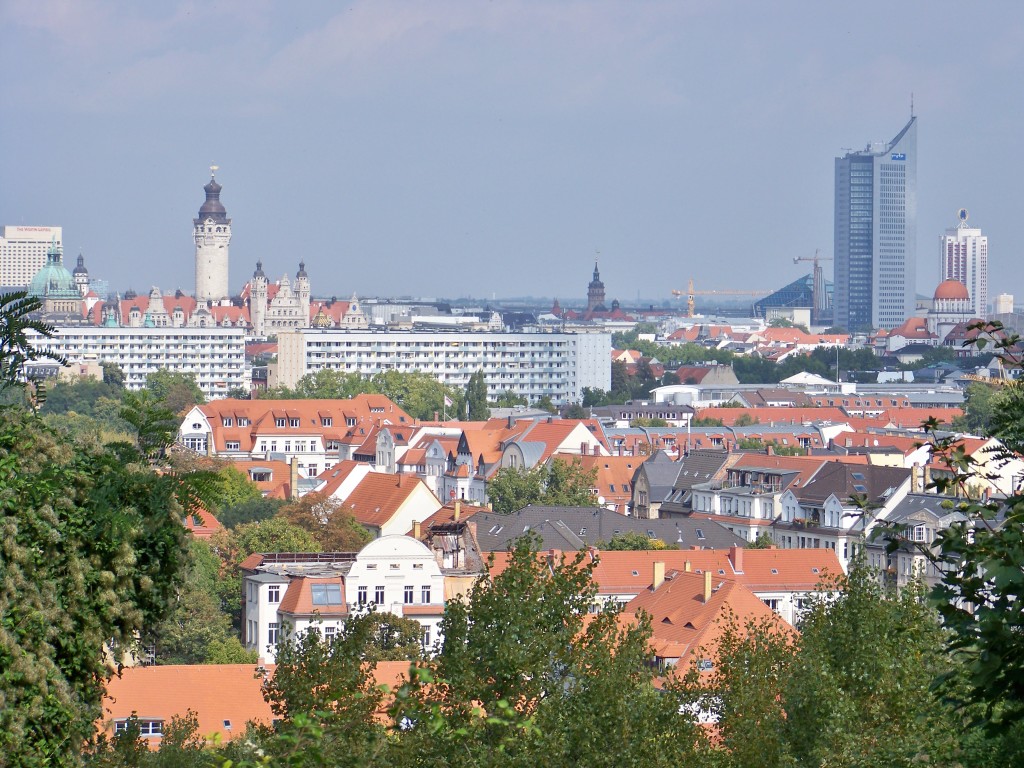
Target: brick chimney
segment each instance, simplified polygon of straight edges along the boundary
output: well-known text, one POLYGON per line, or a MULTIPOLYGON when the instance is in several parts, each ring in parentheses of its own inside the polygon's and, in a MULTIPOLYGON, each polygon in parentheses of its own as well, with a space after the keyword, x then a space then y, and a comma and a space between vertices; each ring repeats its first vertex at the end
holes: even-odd
POLYGON ((733 570, 737 573, 744 573, 743 562, 743 548, 733 544, 729 549, 728 554, 733 570))
POLYGON ((459 522, 461 515, 461 500, 456 499, 454 503, 453 522, 459 522))
POLYGON ((417 540, 421 540, 421 525, 420 521, 416 520, 413 523, 413 537, 417 540))
POLYGON ((704 580, 703 601, 705 604, 709 602, 712 594, 712 574, 710 570, 704 570, 704 580))
POLYGON ((290 463, 289 481, 290 483, 290 499, 295 500, 299 498, 298 487, 298 460, 296 456, 292 456, 290 463))
POLYGON ((653 563, 652 591, 656 591, 665 581, 665 576, 666 564, 662 561, 658 561, 653 563))

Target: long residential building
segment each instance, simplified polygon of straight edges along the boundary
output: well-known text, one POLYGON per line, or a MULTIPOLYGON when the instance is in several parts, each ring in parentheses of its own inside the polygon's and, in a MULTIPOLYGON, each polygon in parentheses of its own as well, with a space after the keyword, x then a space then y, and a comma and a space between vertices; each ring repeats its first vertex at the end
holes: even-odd
POLYGON ((611 340, 609 334, 517 333, 487 332, 350 331, 337 329, 300 329, 278 335, 278 360, 275 383, 293 387, 302 376, 326 369, 370 375, 383 371, 424 372, 451 386, 464 387, 475 372, 483 370, 490 396, 509 390, 533 403, 546 396, 556 404, 581 402, 584 387, 607 390, 611 387, 609 359, 611 340))
POLYGON ((51 339, 30 331, 29 340, 36 349, 61 356, 73 363, 91 361, 117 364, 124 373, 126 389, 137 390, 143 388, 150 373, 161 369, 194 375, 199 388, 208 399, 223 398, 233 389, 248 389, 247 372, 245 362, 245 330, 241 328, 209 327, 154 328, 134 328, 77 326, 58 328, 51 339))

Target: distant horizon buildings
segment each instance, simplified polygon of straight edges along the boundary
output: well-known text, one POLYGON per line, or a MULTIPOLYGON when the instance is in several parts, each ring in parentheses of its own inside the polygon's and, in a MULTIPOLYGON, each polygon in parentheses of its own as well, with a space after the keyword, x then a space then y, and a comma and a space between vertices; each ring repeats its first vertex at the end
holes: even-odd
POLYGON ((892 141, 868 144, 867 148, 835 158, 834 289, 834 324, 852 331, 897 327, 914 313, 916 292, 917 150, 916 137, 917 119, 914 115, 892 141))
POLYGON ((4 227, 0 239, 0 288, 23 288, 29 285, 33 278, 47 263, 47 255, 52 245, 62 250, 62 226, 31 226, 9 225, 4 227))
POLYGON ((972 310, 976 317, 985 317, 989 310, 988 239, 982 233, 980 228, 970 227, 967 222, 969 217, 967 209, 961 208, 958 212, 958 226, 948 229, 940 238, 940 281, 949 280, 956 280, 966 286, 970 295, 972 310))

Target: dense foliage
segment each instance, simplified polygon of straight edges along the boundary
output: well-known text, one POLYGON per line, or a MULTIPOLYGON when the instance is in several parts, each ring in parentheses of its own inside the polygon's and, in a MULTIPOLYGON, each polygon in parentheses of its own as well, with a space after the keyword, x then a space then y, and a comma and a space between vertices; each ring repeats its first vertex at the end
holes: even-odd
POLYGON ((556 459, 531 469, 506 467, 499 470, 488 485, 488 495, 494 511, 503 514, 511 514, 529 505, 568 506, 598 506, 598 496, 591 490, 596 486, 597 468, 584 469, 579 459, 570 460, 556 459))

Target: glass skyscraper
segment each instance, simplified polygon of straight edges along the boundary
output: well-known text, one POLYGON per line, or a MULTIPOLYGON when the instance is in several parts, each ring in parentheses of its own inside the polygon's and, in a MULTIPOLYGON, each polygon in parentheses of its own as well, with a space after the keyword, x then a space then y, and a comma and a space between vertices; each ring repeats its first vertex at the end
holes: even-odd
POLYGON ((835 159, 834 324, 850 331, 896 327, 913 314, 915 302, 916 230, 916 117, 912 116, 906 126, 888 144, 878 143, 835 159))

